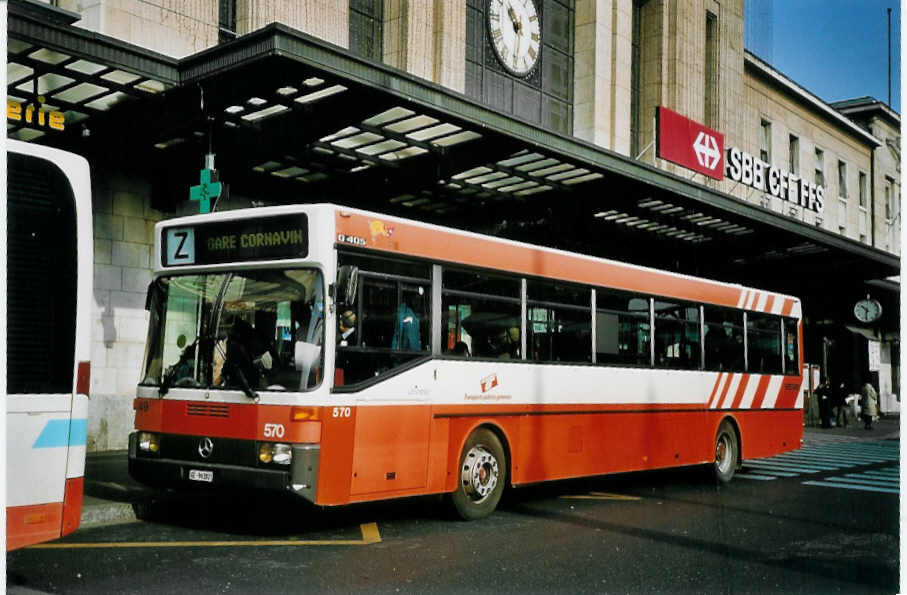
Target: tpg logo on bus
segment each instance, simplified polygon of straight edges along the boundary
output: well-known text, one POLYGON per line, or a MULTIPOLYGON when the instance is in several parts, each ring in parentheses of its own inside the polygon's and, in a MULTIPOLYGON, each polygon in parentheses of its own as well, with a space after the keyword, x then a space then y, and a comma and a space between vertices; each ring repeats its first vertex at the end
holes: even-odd
POLYGON ((727 152, 727 175, 730 179, 782 199, 819 213, 824 211, 825 188, 821 185, 817 185, 789 172, 785 171, 755 157, 747 152, 735 147, 730 147, 727 152))
POLYGON ((490 390, 495 387, 499 384, 497 375, 498 374, 494 373, 487 376, 481 380, 481 391, 484 393, 490 390))

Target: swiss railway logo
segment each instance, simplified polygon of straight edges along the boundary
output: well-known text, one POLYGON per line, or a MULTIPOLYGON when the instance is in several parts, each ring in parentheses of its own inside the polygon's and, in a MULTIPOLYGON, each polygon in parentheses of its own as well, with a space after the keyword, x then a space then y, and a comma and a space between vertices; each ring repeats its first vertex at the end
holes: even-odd
POLYGON ((656 112, 657 128, 656 153, 659 158, 672 162, 717 180, 722 180, 724 176, 724 135, 703 125, 659 105, 656 112))
POLYGON ((481 391, 484 393, 490 390, 495 387, 499 384, 498 378, 496 373, 484 377, 481 381, 481 391))
POLYGON ((718 147, 718 143, 714 136, 708 134, 704 131, 700 131, 693 145, 693 149, 700 165, 710 170, 714 170, 721 161, 721 153, 718 147))

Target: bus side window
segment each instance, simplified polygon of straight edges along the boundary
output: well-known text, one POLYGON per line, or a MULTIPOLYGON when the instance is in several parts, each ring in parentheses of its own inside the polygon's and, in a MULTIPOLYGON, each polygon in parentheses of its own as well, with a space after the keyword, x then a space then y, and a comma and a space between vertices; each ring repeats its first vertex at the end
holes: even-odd
POLYGON ((778 316, 749 312, 747 318, 748 371, 752 373, 782 374, 781 334, 781 320, 778 316))
POLYGON ((785 362, 784 373, 787 375, 799 375, 799 354, 798 345, 799 341, 798 326, 796 319, 783 319, 785 342, 785 351, 784 349, 785 362))
POLYGON ((705 360, 704 369, 714 371, 744 372, 743 316, 741 311, 709 306, 704 306, 705 346, 705 360))
POLYGON ((427 354, 431 346, 431 332, 430 267, 414 262, 340 252, 341 264, 358 267, 359 298, 352 310, 356 314, 357 328, 348 341, 341 341, 336 346, 337 353, 335 379, 336 386, 351 385, 376 378, 388 371, 427 354))

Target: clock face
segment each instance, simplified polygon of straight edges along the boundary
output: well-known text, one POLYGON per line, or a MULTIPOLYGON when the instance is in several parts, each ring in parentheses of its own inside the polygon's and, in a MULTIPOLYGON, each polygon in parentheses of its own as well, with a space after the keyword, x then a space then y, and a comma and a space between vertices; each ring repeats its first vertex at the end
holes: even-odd
POLYGON ((882 310, 881 305, 877 300, 869 299, 865 299, 857 302, 854 308, 854 315, 859 321, 867 323, 877 320, 881 315, 882 310))
POLYGON ((499 60, 506 70, 515 75, 522 77, 529 75, 538 63, 540 53, 541 33, 539 18, 534 0, 490 0, 487 13, 489 32, 493 46, 499 60))

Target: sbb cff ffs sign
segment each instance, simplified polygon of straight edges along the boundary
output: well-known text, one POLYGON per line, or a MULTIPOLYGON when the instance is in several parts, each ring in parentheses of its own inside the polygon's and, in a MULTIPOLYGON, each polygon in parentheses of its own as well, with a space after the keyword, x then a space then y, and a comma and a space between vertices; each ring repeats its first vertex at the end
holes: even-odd
POLYGON ((724 176, 724 135, 659 105, 656 112, 657 128, 657 156, 715 179, 722 180, 724 176))

